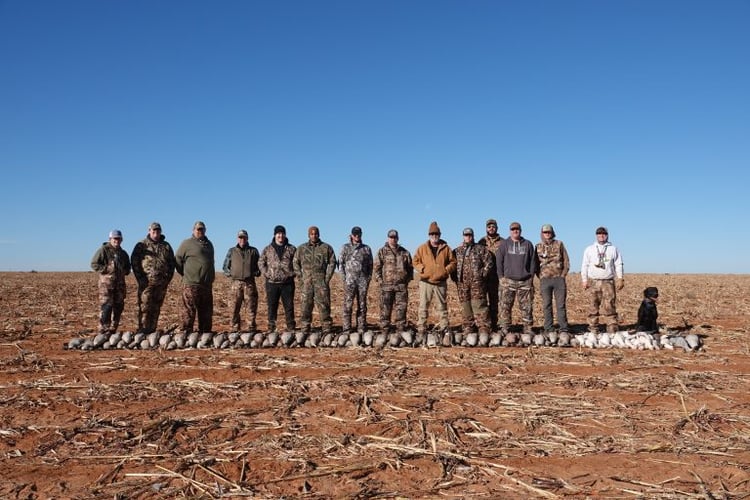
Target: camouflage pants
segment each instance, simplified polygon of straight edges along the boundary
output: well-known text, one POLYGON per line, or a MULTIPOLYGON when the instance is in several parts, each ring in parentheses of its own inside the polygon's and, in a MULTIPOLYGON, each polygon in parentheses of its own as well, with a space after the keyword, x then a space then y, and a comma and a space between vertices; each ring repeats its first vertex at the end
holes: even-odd
POLYGON ((320 276, 306 280, 302 283, 300 299, 301 303, 301 313, 300 320, 302 329, 306 330, 310 328, 312 321, 313 304, 317 307, 323 331, 328 332, 332 326, 330 299, 330 288, 324 277, 320 276))
POLYGON ((193 285, 183 285, 181 317, 183 330, 192 333, 196 314, 198 319, 198 333, 212 332, 213 298, 211 286, 193 285))
POLYGON ((434 300, 439 317, 439 328, 443 330, 447 329, 449 325, 447 305, 447 282, 442 282, 438 284, 434 284, 424 281, 419 281, 419 295, 418 330, 424 331, 427 323, 429 305, 434 300))
POLYGON ((357 305, 356 318, 358 331, 366 330, 367 304, 367 297, 370 279, 363 276, 352 282, 344 282, 344 289, 343 319, 342 320, 344 331, 351 329, 351 319, 354 301, 356 296, 357 305))
POLYGON ((103 330, 116 330, 119 325, 124 306, 126 294, 126 285, 124 280, 120 281, 107 279, 100 279, 99 284, 100 322, 100 328, 103 330))
POLYGON ((487 293, 484 286, 472 285, 466 285, 462 283, 457 284, 459 302, 461 303, 462 321, 462 326, 464 331, 473 331, 474 327, 478 328, 480 333, 489 333, 490 329, 489 311, 486 300, 487 293))
POLYGON ((168 283, 150 283, 140 291, 140 316, 139 321, 143 332, 150 333, 156 331, 161 308, 165 299, 166 294, 168 287, 168 283))
POLYGON ((600 311, 607 327, 611 330, 617 328, 616 295, 614 280, 598 280, 594 279, 589 281, 588 296, 589 300, 588 321, 589 326, 592 330, 598 328, 600 311))
POLYGON ((241 325, 241 317, 240 313, 242 308, 243 302, 247 301, 248 319, 249 328, 256 329, 256 317, 258 305, 258 293, 255 280, 252 278, 248 280, 233 280, 231 284, 231 288, 233 303, 232 328, 239 332, 241 325))
POLYGON ((408 289, 406 284, 390 286, 381 286, 380 309, 380 327, 384 330, 389 328, 392 314, 396 315, 394 319, 396 328, 400 331, 405 331, 407 323, 408 289))
POLYGON ((513 304, 517 298, 522 317, 522 321, 525 329, 530 328, 533 324, 533 277, 526 280, 514 280, 507 278, 503 278, 501 285, 502 289, 502 294, 500 302, 499 320, 501 328, 508 328, 511 324, 511 313, 513 304))
POLYGON ((500 297, 499 290, 500 290, 499 283, 499 279, 496 273, 492 273, 487 279, 486 285, 487 289, 487 302, 488 306, 490 327, 493 331, 497 331, 498 321, 498 310, 500 297))

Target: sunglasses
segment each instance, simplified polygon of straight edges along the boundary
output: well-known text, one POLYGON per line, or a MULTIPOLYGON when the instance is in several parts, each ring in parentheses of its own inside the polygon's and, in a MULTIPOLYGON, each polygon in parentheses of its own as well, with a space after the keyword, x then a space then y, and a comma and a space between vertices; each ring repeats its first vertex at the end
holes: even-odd
POLYGON ((440 236, 441 233, 431 232, 433 233, 429 233, 429 236, 440 236))
POLYGON ((550 231, 542 231, 542 234, 552 234, 552 232, 550 231))

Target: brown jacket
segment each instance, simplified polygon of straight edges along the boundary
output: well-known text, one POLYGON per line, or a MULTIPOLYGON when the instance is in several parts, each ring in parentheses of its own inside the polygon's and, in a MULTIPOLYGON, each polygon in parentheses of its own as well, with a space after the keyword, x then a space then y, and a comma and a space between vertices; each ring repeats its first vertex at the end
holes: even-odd
POLYGON ((420 280, 435 284, 442 283, 446 281, 450 275, 456 271, 457 264, 456 259, 451 249, 445 241, 441 239, 438 243, 437 251, 434 255, 429 241, 426 242, 419 247, 416 252, 413 259, 414 268, 419 274, 420 280))

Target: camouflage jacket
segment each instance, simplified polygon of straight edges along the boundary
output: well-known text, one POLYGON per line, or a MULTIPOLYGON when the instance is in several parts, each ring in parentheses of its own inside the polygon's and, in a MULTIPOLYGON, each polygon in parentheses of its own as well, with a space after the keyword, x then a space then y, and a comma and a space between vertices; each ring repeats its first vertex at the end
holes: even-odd
POLYGON ((282 283, 293 282, 295 275, 293 264, 297 248, 285 239, 284 243, 277 252, 277 247, 273 241, 263 249, 259 261, 259 269, 268 282, 275 283, 282 283))
POLYGON ((255 277, 260 276, 259 261, 259 254, 256 248, 249 245, 242 246, 236 245, 229 249, 224 260, 222 269, 226 276, 236 280, 254 280, 255 277))
POLYGON ((124 282, 125 276, 130 273, 131 267, 129 256, 122 248, 116 248, 108 242, 104 242, 97 250, 91 260, 91 268, 100 274, 100 282, 124 282))
POLYGON ((390 286, 406 284, 413 279, 413 268, 412 257, 408 250, 399 245, 395 248, 390 247, 387 243, 378 251, 374 264, 374 272, 376 280, 383 286, 390 286))
POLYGON ((501 243, 503 240, 502 236, 496 235, 493 239, 488 236, 482 237, 477 243, 480 245, 487 247, 491 254, 494 256, 501 243))
POLYGON ((146 238, 136 244, 133 250, 131 258, 133 273, 141 288, 149 283, 156 284, 166 284, 170 282, 175 272, 175 259, 174 252, 170 244, 166 241, 164 236, 160 234, 160 238, 157 242, 147 236, 146 238))
POLYGON ((456 283, 468 286, 475 284, 483 284, 488 276, 495 272, 494 267, 494 258, 485 245, 473 244, 462 244, 453 251, 457 263, 456 270, 451 277, 456 283))
POLYGON ((342 246, 339 256, 339 263, 341 272, 345 282, 352 283, 363 277, 370 281, 373 269, 373 258, 371 248, 367 245, 363 243, 356 245, 353 243, 348 243, 342 246))
POLYGON ((315 245, 308 241, 298 247, 294 257, 294 270, 297 276, 303 280, 318 277, 324 278, 326 283, 330 282, 337 265, 336 257, 333 249, 329 244, 319 241, 315 245))
POLYGON ((537 270, 537 275, 541 278, 566 277, 569 271, 570 265, 568 253, 564 245, 561 241, 553 239, 550 243, 541 242, 536 244, 536 252, 539 264, 537 270))

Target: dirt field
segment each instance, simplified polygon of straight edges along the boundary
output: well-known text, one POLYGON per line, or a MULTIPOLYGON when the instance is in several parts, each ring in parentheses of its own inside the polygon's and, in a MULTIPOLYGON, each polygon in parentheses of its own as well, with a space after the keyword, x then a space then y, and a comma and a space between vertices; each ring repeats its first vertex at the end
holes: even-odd
MULTIPOLYGON (((629 275, 618 302, 623 324, 633 324, 644 287, 660 287, 659 320, 670 328, 701 334, 706 344, 700 352, 567 348, 387 348, 137 351, 67 351, 61 347, 76 335, 94 330, 97 324, 96 276, 92 273, 0 273, 0 498, 400 498, 746 498, 750 489, 750 348, 747 339, 750 316, 750 276, 684 275, 629 275)), ((215 330, 229 330, 228 282, 221 276, 215 286, 215 330)), ((579 328, 585 321, 585 307, 577 274, 569 277, 569 318, 579 328)), ((174 281, 160 321, 165 328, 177 321, 178 282, 174 281)), ((130 278, 123 330, 135 330, 135 282, 130 278)), ((340 282, 334 278, 334 324, 340 325, 340 282)), ((452 326, 459 326, 454 285, 450 284, 452 326)), ((374 286, 370 295, 370 322, 376 323, 378 303, 374 286)), ((264 330, 266 309, 261 289, 260 326, 264 330)), ((410 319, 416 319, 415 293, 411 293, 410 319)), ((542 324, 537 293, 535 321, 542 324)))

